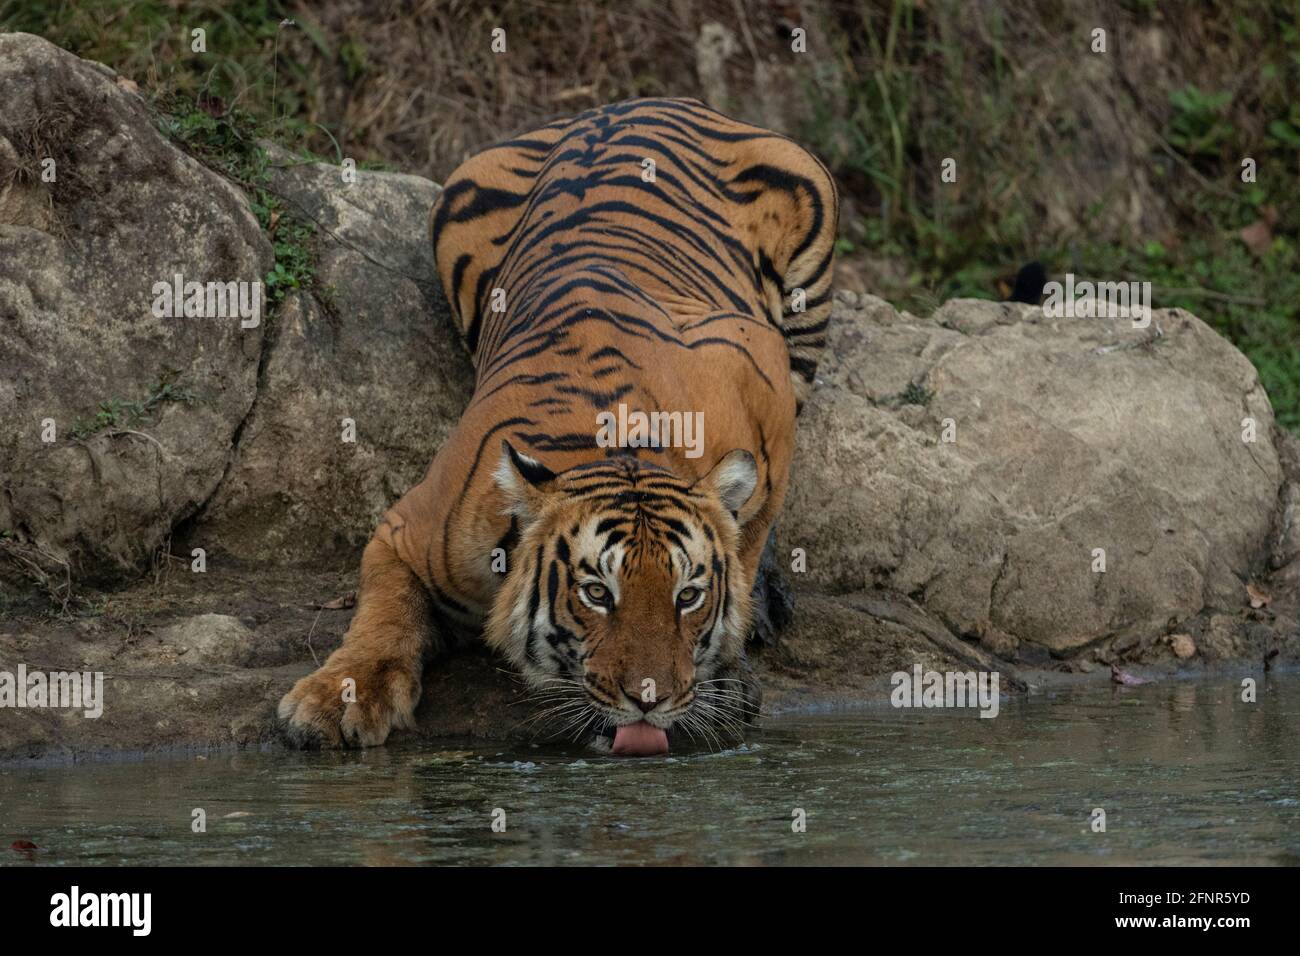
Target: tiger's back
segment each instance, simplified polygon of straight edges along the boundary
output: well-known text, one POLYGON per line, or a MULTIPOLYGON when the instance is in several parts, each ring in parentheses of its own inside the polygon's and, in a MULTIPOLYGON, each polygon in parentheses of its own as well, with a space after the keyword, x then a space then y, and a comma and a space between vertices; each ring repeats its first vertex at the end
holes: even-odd
POLYGON ((483 379, 520 357, 507 347, 525 336, 565 348, 561 301, 540 301, 558 273, 577 273, 578 285, 597 299, 646 301, 655 313, 653 334, 666 344, 708 327, 709 336, 743 344, 744 332, 719 322, 764 320, 785 339, 797 397, 802 402, 824 345, 837 209, 834 182, 820 161, 783 136, 730 119, 693 100, 655 99, 614 104, 553 123, 478 153, 453 173, 431 214, 431 233, 439 272, 459 326, 483 379))

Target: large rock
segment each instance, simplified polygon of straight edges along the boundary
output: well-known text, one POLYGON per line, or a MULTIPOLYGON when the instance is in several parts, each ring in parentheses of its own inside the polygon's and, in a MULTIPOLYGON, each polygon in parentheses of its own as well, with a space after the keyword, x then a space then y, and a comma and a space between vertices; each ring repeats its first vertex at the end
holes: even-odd
POLYGON ((248 560, 314 562, 324 557, 355 559, 385 509, 422 477, 432 457, 458 419, 472 391, 473 374, 468 355, 453 329, 433 264, 426 219, 439 188, 425 179, 400 174, 358 171, 353 182, 346 182, 339 167, 296 163, 276 151, 269 184, 295 214, 315 225, 316 258, 311 291, 289 296, 273 322, 255 403, 234 450, 233 466, 188 536, 188 542, 248 560), (354 422, 355 441, 344 441, 344 419, 354 422))
POLYGON ((35 37, 11 33, 0 40, 0 187, 0 421, 16 426, 0 430, 0 558, 9 575, 60 585, 125 581, 169 540, 179 554, 201 545, 215 558, 286 562, 353 561, 384 509, 420 478, 473 389, 470 361, 449 323, 427 236, 427 215, 439 187, 417 176, 361 171, 345 179, 339 167, 303 163, 275 148, 266 188, 283 201, 285 216, 311 225, 312 279, 305 290, 290 295, 254 328, 242 329, 238 319, 155 319, 152 286, 177 274, 196 281, 260 281, 275 261, 244 194, 167 142, 144 103, 108 69, 76 58, 35 37), (55 181, 39 178, 45 156, 55 159, 55 181), (100 402, 116 410, 96 428, 100 402), (46 419, 53 420, 57 441, 46 442, 46 419), (356 441, 343 440, 347 418, 356 441))
POLYGON ((239 318, 156 318, 152 286, 181 274, 186 281, 258 282, 270 266, 273 252, 239 190, 165 142, 145 104, 106 68, 83 61, 32 35, 0 34, 0 387, 0 530, 0 563, 11 572, 88 580, 118 577, 144 562, 216 489, 238 429, 252 405, 265 324, 243 329, 239 318))
POLYGON ((927 320, 896 312, 879 298, 840 296, 820 381, 800 421, 793 481, 782 524, 782 546, 808 550, 807 584, 834 592, 883 587, 912 596, 956 633, 1010 646, 1023 640, 1061 655, 1111 635, 1156 633, 1207 608, 1240 609, 1248 580, 1266 570, 1282 481, 1271 408, 1254 369, 1234 347, 1192 315, 1176 310, 1155 312, 1150 329, 1136 330, 1128 320, 1045 318, 1041 309, 968 300, 951 301, 927 320), (1243 418, 1254 421, 1254 441, 1243 441, 1243 418), (1095 550, 1104 550, 1105 573, 1094 571, 1095 550))

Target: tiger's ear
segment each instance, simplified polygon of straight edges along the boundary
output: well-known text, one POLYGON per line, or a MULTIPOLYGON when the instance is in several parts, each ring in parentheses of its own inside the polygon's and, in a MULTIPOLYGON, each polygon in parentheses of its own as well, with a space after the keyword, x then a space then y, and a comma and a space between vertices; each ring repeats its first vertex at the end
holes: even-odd
POLYGON ((505 496, 507 503, 507 513, 519 516, 522 520, 527 521, 535 517, 556 476, 551 470, 536 460, 517 452, 507 440, 503 440, 501 460, 493 475, 495 482, 505 496))
POLYGON ((713 491, 726 509, 736 515, 753 494, 759 478, 755 460, 751 453, 744 449, 734 449, 719 460, 708 474, 699 480, 696 484, 713 491))

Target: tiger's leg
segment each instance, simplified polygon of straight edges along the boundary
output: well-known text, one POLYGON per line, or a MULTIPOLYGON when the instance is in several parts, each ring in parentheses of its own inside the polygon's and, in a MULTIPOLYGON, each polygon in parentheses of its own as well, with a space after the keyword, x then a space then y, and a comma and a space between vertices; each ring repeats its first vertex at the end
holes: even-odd
POLYGON ((792 621, 795 596, 782 570, 776 551, 776 531, 773 527, 768 534, 753 584, 752 598, 753 606, 753 626, 747 642, 763 647, 775 646, 778 634, 792 621))
POLYGON ((768 598, 765 591, 760 599, 765 564, 770 561, 775 564, 775 531, 764 513, 752 521, 743 531, 739 559, 751 584, 752 604, 752 621, 750 631, 737 645, 735 655, 723 663, 713 680, 730 682, 722 685, 741 695, 736 703, 740 711, 739 716, 744 724, 753 724, 759 716, 762 698, 761 684, 751 665, 746 648, 751 643, 766 643, 760 635, 761 629, 771 626, 771 614, 767 606, 768 598))
POLYGON ((280 702, 277 714, 288 723, 289 737, 301 747, 315 744, 375 746, 384 743, 392 729, 414 727, 414 711, 421 692, 424 654, 431 638, 429 600, 421 582, 383 537, 376 535, 366 547, 362 560, 357 610, 343 643, 317 671, 299 680, 280 702))
POLYGON ((737 659, 720 669, 714 679, 725 682, 720 685, 728 690, 738 692, 739 698, 729 695, 730 700, 736 702, 728 707, 739 718, 740 724, 729 724, 734 736, 740 737, 743 725, 753 726, 760 715, 762 699, 762 687, 746 653, 743 649, 737 659))

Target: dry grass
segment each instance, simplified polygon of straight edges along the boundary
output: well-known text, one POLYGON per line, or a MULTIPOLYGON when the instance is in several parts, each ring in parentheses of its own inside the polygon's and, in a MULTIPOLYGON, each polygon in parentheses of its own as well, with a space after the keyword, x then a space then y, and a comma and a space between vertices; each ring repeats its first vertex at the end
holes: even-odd
POLYGON ((1171 118, 1170 92, 1187 86, 1231 92, 1232 144, 1265 142, 1267 126, 1289 102, 1296 78, 1288 46, 1275 41, 1280 26, 1296 27, 1286 4, 1063 2, 848 0, 617 0, 504 0, 489 7, 476 0, 379 0, 184 2, 125 0, 106 17, 101 3, 0 0, 0 23, 42 33, 83 55, 102 59, 151 90, 175 91, 259 116, 297 146, 442 179, 470 152, 529 125, 608 101, 639 95, 688 95, 808 141, 836 167, 856 208, 922 240, 926 256, 951 269, 982 226, 983 240, 1005 248, 1069 239, 1083 226, 1117 240, 1139 229, 1165 241, 1199 211, 1186 199, 1185 176, 1201 191, 1236 189, 1230 152, 1186 158, 1161 136, 1171 118), (946 156, 959 160, 958 188, 945 188, 936 171, 946 156), (190 53, 187 30, 199 24, 208 28, 208 54, 190 53), (1090 51, 1090 30, 1107 29, 1107 54, 1090 51), (791 52, 791 30, 807 30, 807 53, 791 52), (506 53, 492 50, 495 29, 504 30, 506 53))

